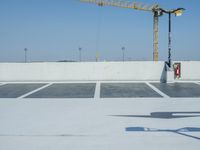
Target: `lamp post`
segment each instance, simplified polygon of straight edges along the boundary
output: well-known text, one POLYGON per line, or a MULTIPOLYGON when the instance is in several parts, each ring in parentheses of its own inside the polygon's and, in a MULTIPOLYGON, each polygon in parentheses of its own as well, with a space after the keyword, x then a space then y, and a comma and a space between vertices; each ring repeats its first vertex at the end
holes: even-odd
POLYGON ((161 9, 162 12, 168 14, 169 18, 168 23, 169 23, 168 30, 168 60, 167 64, 170 69, 172 66, 171 59, 171 55, 172 45, 171 43, 172 39, 171 41, 172 36, 171 31, 171 14, 175 14, 175 16, 180 16, 182 15, 184 10, 186 9, 183 8, 178 8, 174 10, 167 10, 161 9))
POLYGON ((28 49, 26 48, 24 48, 25 55, 24 58, 25 64, 27 61, 27 53, 28 49))
POLYGON ((78 48, 79 52, 79 60, 81 63, 82 59, 82 48, 80 47, 78 48))
POLYGON ((124 63, 125 60, 125 47, 122 47, 122 59, 124 63))

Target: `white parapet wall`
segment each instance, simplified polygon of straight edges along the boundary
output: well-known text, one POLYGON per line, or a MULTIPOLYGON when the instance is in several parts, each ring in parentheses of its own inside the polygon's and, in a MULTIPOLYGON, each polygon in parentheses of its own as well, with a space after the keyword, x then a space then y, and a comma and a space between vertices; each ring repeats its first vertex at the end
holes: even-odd
POLYGON ((200 61, 175 61, 174 63, 178 62, 181 63, 181 78, 177 80, 193 81, 195 80, 200 81, 200 61))
MULTIPOLYGON (((109 81, 129 80, 138 81, 162 81, 166 79, 165 62, 140 61, 134 61, 132 62, 63 62, 59 62, 51 63, 53 62, 31 63, 0 63, 0 81, 94 81, 92 80, 109 81)), ((180 80, 200 80, 200 62, 181 62, 182 75, 180 80)))
POLYGON ((161 75, 163 71, 164 66, 164 62, 144 62, 139 62, 79 62, 73 62, 75 63, 69 62, 63 63, 59 62, 55 63, 46 62, 42 63, 0 63, 0 81, 51 81, 80 80, 84 80, 88 81, 93 80, 161 80, 161 75))

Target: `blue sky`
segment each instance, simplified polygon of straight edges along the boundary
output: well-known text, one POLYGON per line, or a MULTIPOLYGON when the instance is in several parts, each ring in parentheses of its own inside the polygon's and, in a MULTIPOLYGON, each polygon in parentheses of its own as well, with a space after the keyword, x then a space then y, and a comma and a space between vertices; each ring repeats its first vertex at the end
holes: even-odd
MULTIPOLYGON (((76 0, 0 0, 0 62, 17 61, 17 62, 24 61, 24 48, 28 48, 28 61, 46 61, 71 60, 78 60, 79 56, 78 47, 82 47, 82 58, 86 61, 94 61, 97 51, 101 61, 108 60, 122 60, 122 52, 121 47, 125 46, 125 60, 152 60, 153 46, 153 24, 152 13, 127 9, 112 7, 99 7, 95 5, 86 3, 81 3, 76 0)), ((199 17, 200 13, 200 0, 136 0, 145 4, 152 4, 157 3, 164 8, 169 9, 180 7, 186 8, 184 15, 180 17, 172 17, 172 43, 173 47, 172 56, 173 60, 200 60, 200 42, 199 38, 200 32, 200 21, 199 17)), ((167 51, 168 19, 167 15, 160 17, 159 26, 159 60, 167 60, 167 51)))

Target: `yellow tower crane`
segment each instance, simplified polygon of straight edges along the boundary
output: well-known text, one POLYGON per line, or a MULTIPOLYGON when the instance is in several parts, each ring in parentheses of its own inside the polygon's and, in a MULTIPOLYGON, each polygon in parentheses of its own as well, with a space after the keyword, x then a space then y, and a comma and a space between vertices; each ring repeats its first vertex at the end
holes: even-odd
POLYGON ((159 17, 163 15, 163 13, 173 13, 177 15, 180 15, 182 12, 182 10, 178 9, 177 10, 167 11, 163 9, 158 5, 157 4, 151 5, 145 5, 141 3, 136 2, 132 2, 120 0, 80 0, 78 1, 84 2, 97 4, 99 6, 113 6, 117 7, 126 8, 132 9, 145 11, 149 12, 153 12, 153 59, 154 61, 158 61, 158 27, 159 17))

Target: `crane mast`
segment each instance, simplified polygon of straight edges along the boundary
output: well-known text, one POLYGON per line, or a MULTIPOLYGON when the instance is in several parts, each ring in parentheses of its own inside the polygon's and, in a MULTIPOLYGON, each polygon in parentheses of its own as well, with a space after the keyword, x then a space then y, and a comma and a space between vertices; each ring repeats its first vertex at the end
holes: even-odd
POLYGON ((153 10, 152 9, 153 15, 153 59, 154 61, 158 61, 159 56, 158 47, 158 29, 159 17, 162 16, 162 13, 160 9, 158 8, 153 10))
POLYGON ((159 17, 163 15, 163 13, 159 5, 155 4, 156 5, 145 5, 141 3, 135 2, 131 2, 119 0, 80 0, 78 1, 84 2, 97 4, 99 6, 113 6, 117 7, 126 8, 132 9, 145 11, 149 12, 153 12, 153 59, 154 61, 158 61, 159 54, 158 51, 158 27, 159 17))

